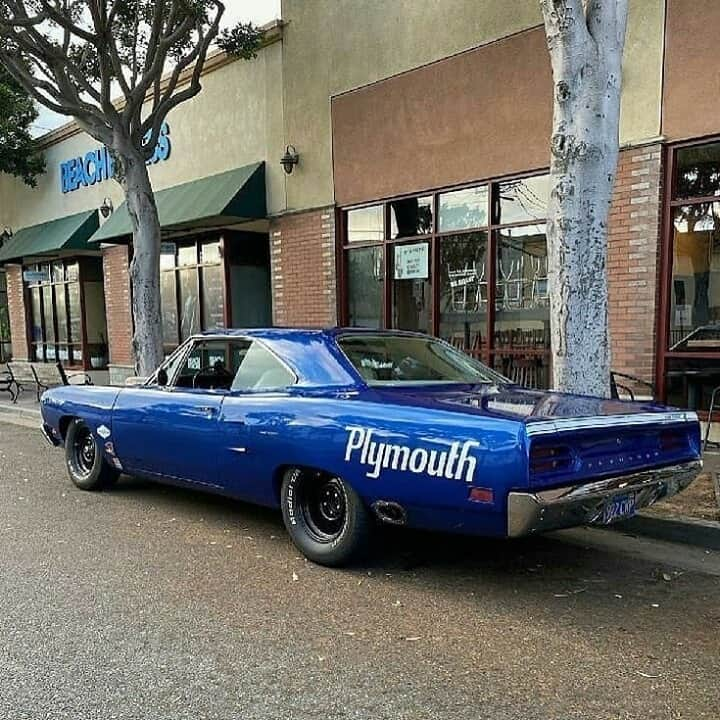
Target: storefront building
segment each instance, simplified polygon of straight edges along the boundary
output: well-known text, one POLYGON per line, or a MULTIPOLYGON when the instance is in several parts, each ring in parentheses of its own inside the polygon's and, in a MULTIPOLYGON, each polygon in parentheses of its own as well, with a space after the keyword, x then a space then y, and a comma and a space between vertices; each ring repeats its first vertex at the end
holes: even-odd
MULTIPOLYGON (((221 325, 356 325, 415 329, 435 333, 522 383, 546 388, 551 380, 545 215, 552 98, 550 66, 537 0, 516 2, 448 0, 444 3, 283 0, 283 21, 267 29, 267 43, 256 60, 231 62, 218 55, 208 65, 201 95, 168 117, 169 154, 151 166, 163 227, 162 277, 163 333, 167 351, 196 330, 221 325), (287 175, 278 162, 289 144, 298 150, 299 161, 287 175)), ((719 56, 712 47, 720 26, 720 8, 711 0, 646 0, 630 3, 620 130, 621 150, 609 228, 610 327, 614 369, 652 383, 656 397, 706 410, 712 388, 720 383, 720 296, 716 285, 720 200, 719 56)), ((81 305, 103 307, 98 297, 90 304, 83 286, 102 274, 108 361, 112 379, 119 380, 134 367, 127 267, 133 249, 120 193, 109 180, 61 193, 63 185, 78 184, 78 172, 60 164, 94 149, 94 143, 71 126, 46 136, 49 172, 35 192, 0 176, 0 225, 22 230, 83 212, 99 211, 107 197, 115 210, 99 223, 79 264, 81 305)), ((102 357, 101 323, 80 313, 79 346, 73 328, 72 258, 24 256, 7 258, 12 239, 0 251, 5 269, 13 353, 18 357, 53 359, 49 345, 90 367, 102 357), (66 314, 38 324, 56 291, 67 298, 66 314), (22 278, 30 270, 44 271, 38 286, 22 278)))

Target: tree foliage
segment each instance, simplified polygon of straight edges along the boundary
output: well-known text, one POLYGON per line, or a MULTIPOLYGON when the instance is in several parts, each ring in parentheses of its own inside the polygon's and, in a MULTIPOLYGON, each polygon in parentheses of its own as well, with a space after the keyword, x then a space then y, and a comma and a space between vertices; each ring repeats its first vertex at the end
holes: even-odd
POLYGON ((226 51, 245 57, 253 57, 260 40, 260 32, 251 25, 242 25, 219 34, 219 24, 225 8, 221 0, 0 0, 0 61, 8 71, 38 102, 56 112, 75 117, 87 132, 111 147, 118 129, 124 130, 134 146, 148 158, 152 156, 163 121, 171 110, 200 91, 200 75, 213 39, 226 51))
POLYGON ((146 163, 154 153, 165 119, 174 108, 200 93, 202 71, 213 42, 226 51, 244 58, 253 58, 262 38, 261 31, 246 23, 221 33, 220 24, 225 8, 222 0, 0 0, 0 63, 35 101, 58 113, 74 117, 82 129, 108 147, 115 161, 115 178, 123 188, 133 230, 133 253, 130 269, 136 366, 142 376, 152 373, 163 357, 160 317, 159 265, 161 229, 146 163))
POLYGON ((36 177, 44 172, 45 166, 44 160, 35 140, 31 136, 30 127, 37 117, 38 113, 32 99, 7 71, 0 67, 0 172, 19 177, 27 184, 33 187, 36 185, 36 177))

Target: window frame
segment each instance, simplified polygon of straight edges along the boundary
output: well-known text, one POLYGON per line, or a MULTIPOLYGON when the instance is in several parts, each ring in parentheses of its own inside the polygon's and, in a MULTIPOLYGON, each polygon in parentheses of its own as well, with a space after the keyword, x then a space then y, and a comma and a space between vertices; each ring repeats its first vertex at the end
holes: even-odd
POLYGON ((292 367, 260 338, 247 335, 236 335, 193 335, 177 347, 163 362, 141 387, 149 387, 162 389, 171 392, 202 392, 210 394, 220 394, 234 396, 251 394, 270 393, 274 394, 284 391, 299 384, 299 377, 292 367), (196 345, 200 343, 218 341, 229 343, 246 341, 251 345, 256 342, 272 355, 274 359, 278 361, 293 379, 292 383, 286 386, 271 388, 237 390, 227 389, 218 389, 214 390, 178 387, 175 383, 183 365, 196 345), (159 386, 157 382, 157 376, 160 369, 165 369, 178 359, 177 368, 172 376, 168 375, 167 385, 159 386))
POLYGON ((547 363, 549 378, 552 374, 549 336, 546 347, 539 348, 514 349, 500 345, 496 336, 497 266, 500 231, 512 228, 547 225, 547 217, 507 223, 498 222, 500 210, 500 186, 510 181, 544 176, 550 173, 547 167, 509 175, 480 179, 456 185, 424 190, 338 208, 336 212, 337 235, 336 239, 338 274, 338 315, 343 326, 349 326, 348 253, 359 248, 383 247, 384 283, 379 330, 393 330, 392 285, 394 280, 390 251, 397 244, 429 242, 429 280, 431 288, 430 315, 430 334, 438 338, 440 326, 440 247, 442 238, 487 232, 487 249, 485 259, 485 276, 488 288, 486 330, 487 342, 479 349, 465 349, 467 353, 494 370, 495 357, 522 356, 541 358, 547 363), (440 196, 446 193, 483 186, 487 185, 487 223, 482 226, 440 231, 440 196), (430 234, 391 238, 391 203, 402 199, 432 196, 433 223, 430 234), (347 241, 347 214, 351 211, 379 205, 383 207, 383 241, 347 241))
POLYGON ((228 270, 225 260, 225 244, 224 235, 200 235, 189 238, 180 238, 168 239, 167 242, 175 245, 172 267, 160 267, 161 285, 163 273, 174 274, 174 294, 176 321, 174 344, 166 341, 163 332, 163 350, 167 353, 172 353, 186 342, 191 339, 197 334, 192 334, 184 340, 181 339, 182 318, 180 274, 184 271, 192 272, 197 298, 198 323, 200 331, 213 330, 202 326, 206 309, 204 300, 205 282, 204 272, 205 268, 220 268, 222 279, 222 303, 221 310, 225 327, 230 327, 229 291, 227 274, 228 270), (179 253, 181 247, 195 247, 195 262, 191 264, 179 264, 179 253), (204 261, 202 254, 202 247, 207 244, 218 244, 218 259, 211 262, 204 261))
MULTIPOLYGON (((667 381, 666 374, 671 360, 701 360, 720 361, 720 351, 696 351, 670 350, 670 328, 672 297, 672 283, 674 240, 673 236, 674 228, 673 215, 677 207, 707 203, 720 203, 720 195, 677 198, 677 160, 678 152, 686 148, 712 144, 720 142, 720 135, 712 135, 670 144, 664 147, 663 205, 661 222, 658 291, 659 300, 656 321, 655 381, 656 397, 663 401, 667 400, 667 381)), ((706 411, 699 410, 698 415, 705 420, 707 415, 706 411)))
MULTIPOLYGON (((91 369, 90 356, 90 345, 87 338, 87 320, 85 310, 85 284, 87 275, 84 258, 75 256, 73 257, 55 257, 23 264, 22 270, 40 270, 47 265, 49 275, 48 280, 37 282, 23 282, 28 347, 33 362, 46 363, 62 362, 64 368, 74 368, 91 369), (72 337, 73 316, 71 312, 70 286, 77 286, 80 337, 72 337), (39 341, 32 336, 33 324, 35 320, 32 299, 33 292, 39 292, 39 319, 43 339, 39 341), (64 307, 64 323, 67 340, 59 341, 58 288, 62 288, 62 303, 64 307), (53 341, 48 341, 45 288, 50 288, 50 306, 49 310, 52 320, 53 341), (55 265, 61 265, 63 270, 63 280, 56 280, 53 276, 55 265), (73 353, 73 360, 59 358, 61 348, 73 353), (68 268, 72 266, 77 266, 77 278, 69 279, 68 268), (48 357, 48 347, 54 348, 55 357, 48 357), (41 351, 38 357, 38 347, 41 351), (80 357, 76 360, 78 352, 80 357)), ((104 333, 107 337, 107 326, 104 333)))

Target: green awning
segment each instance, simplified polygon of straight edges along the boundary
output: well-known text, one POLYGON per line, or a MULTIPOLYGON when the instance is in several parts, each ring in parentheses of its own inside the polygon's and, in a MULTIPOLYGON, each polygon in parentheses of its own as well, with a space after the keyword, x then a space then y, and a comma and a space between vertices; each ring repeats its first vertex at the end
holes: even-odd
MULTIPOLYGON (((165 189, 154 193, 162 230, 178 230, 196 228, 204 224, 217 225, 236 224, 245 221, 265 218, 267 214, 264 166, 263 161, 165 189)), ((122 204, 100 228, 92 238, 92 242, 105 242, 132 235, 132 227, 126 203, 122 204)))
POLYGON ((18 230, 0 249, 0 263, 21 259, 28 256, 51 255, 61 251, 76 250, 88 251, 88 242, 99 227, 98 210, 91 210, 18 230))

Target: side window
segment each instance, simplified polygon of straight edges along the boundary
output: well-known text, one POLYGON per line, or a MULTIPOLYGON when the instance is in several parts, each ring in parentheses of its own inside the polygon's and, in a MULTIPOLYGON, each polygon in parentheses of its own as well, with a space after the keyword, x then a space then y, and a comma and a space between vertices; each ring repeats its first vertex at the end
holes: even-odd
POLYGON ((295 377, 271 352, 258 342, 253 342, 242 359, 232 384, 232 390, 255 390, 283 388, 295 384, 295 377))
POLYGON ((196 342, 183 362, 175 381, 175 387, 212 390, 229 390, 233 382, 237 369, 241 366, 250 346, 250 342, 245 340, 210 340, 196 342))

